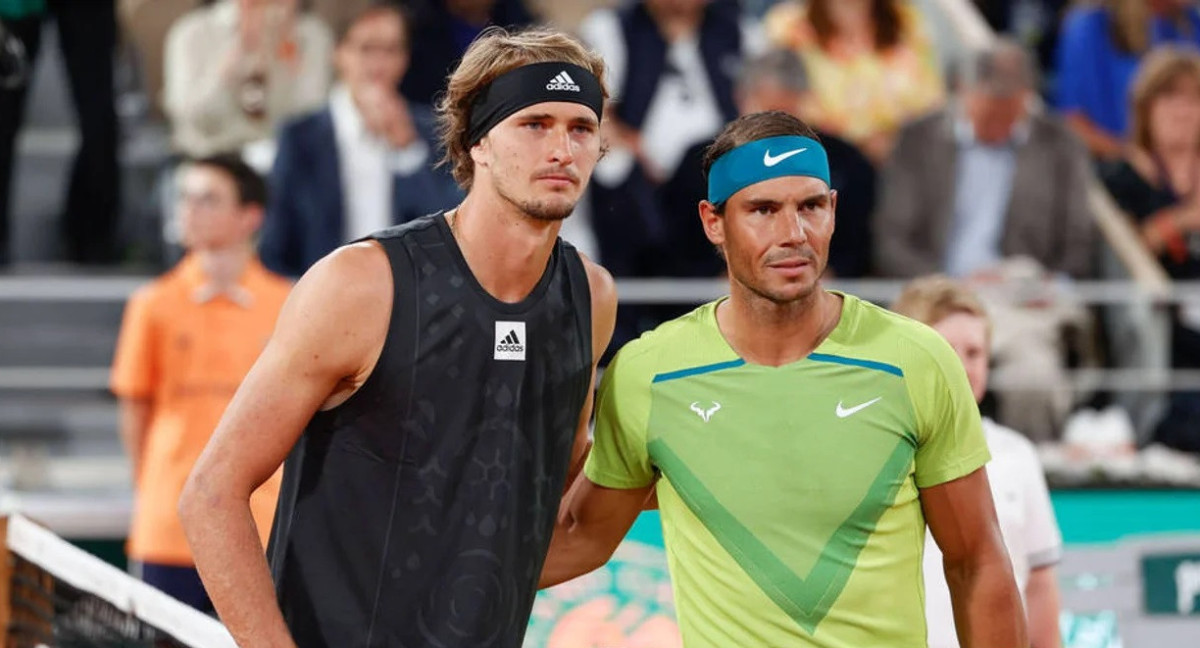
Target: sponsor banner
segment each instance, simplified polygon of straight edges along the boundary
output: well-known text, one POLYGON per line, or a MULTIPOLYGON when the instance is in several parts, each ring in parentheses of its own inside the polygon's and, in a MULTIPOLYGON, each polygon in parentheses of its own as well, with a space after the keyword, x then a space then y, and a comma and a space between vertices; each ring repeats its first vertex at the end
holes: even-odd
POLYGON ((1143 556, 1141 560, 1144 612, 1149 615, 1171 615, 1200 616, 1200 553, 1187 553, 1185 554, 1157 554, 1143 556))

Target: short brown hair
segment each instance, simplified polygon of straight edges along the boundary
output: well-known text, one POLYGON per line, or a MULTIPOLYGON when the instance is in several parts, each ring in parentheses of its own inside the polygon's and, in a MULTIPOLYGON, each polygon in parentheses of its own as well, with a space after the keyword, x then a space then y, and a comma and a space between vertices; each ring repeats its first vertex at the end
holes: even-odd
POLYGON ((446 91, 439 101, 437 107, 442 143, 445 153, 441 163, 450 165, 453 176, 463 189, 469 189, 474 179, 474 163, 470 156, 469 127, 472 105, 479 91, 496 78, 514 69, 535 63, 558 62, 572 63, 588 70, 599 80, 605 99, 609 96, 604 81, 605 65, 600 55, 588 49, 577 40, 561 32, 546 28, 535 28, 512 32, 496 26, 485 30, 468 48, 458 66, 448 79, 446 91))
POLYGON ((1135 146, 1147 151, 1152 151, 1152 140, 1150 130, 1150 113, 1153 102, 1167 92, 1176 81, 1182 77, 1189 77, 1200 84, 1200 54, 1190 49, 1169 46, 1165 46, 1154 50, 1143 59, 1132 86, 1132 122, 1131 135, 1135 146))
MULTIPOLYGON (((878 52, 884 52, 899 44, 905 38, 907 30, 912 29, 905 22, 898 0, 873 0, 870 9, 874 35, 874 49, 878 52)), ((837 29, 831 14, 831 6, 835 0, 812 0, 809 4, 809 19, 821 48, 828 49, 837 29)))
POLYGON ((942 275, 929 275, 914 279, 906 284, 901 294, 892 305, 892 311, 931 326, 956 313, 964 313, 981 318, 986 323, 988 339, 991 339, 991 322, 986 310, 976 293, 961 282, 942 275))
POLYGON ((239 153, 231 152, 224 152, 202 157, 194 157, 186 160, 185 165, 192 167, 205 167, 217 170, 225 174, 234 184, 239 205, 243 207, 251 205, 261 207, 266 207, 268 200, 268 186, 266 180, 256 171, 244 161, 239 153))
POLYGON ((762 139, 780 136, 803 136, 818 140, 818 136, 812 127, 793 115, 780 111, 768 111, 744 115, 728 123, 712 143, 705 151, 702 162, 702 169, 706 182, 712 166, 721 156, 739 146, 762 139))
POLYGON ((409 42, 410 18, 406 9, 399 5, 378 3, 373 2, 338 21, 335 26, 335 43, 339 46, 344 44, 351 31, 362 22, 374 18, 378 15, 389 15, 400 21, 402 30, 402 48, 407 52, 410 46, 409 42))

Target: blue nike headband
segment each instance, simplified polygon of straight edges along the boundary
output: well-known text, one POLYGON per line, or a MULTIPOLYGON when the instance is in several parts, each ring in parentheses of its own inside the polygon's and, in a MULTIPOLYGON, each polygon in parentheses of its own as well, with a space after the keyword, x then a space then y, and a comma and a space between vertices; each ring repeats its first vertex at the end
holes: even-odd
POLYGON ((800 136, 777 136, 753 141, 728 151, 714 162, 708 173, 708 202, 718 205, 722 204, 738 191, 753 184, 778 177, 791 176, 806 176, 821 179, 829 186, 830 178, 827 155, 822 145, 812 138, 800 136))

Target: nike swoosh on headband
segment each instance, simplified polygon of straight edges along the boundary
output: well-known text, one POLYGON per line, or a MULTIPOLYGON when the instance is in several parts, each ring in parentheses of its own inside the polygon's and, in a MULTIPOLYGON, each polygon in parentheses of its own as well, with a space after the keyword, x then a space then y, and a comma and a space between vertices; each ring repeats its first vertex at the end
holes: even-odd
POLYGON ((786 135, 758 139, 735 147, 722 155, 712 163, 708 176, 708 201, 715 205, 723 203, 735 193, 748 186, 777 177, 792 176, 805 176, 819 179, 826 184, 830 184, 828 161, 824 148, 817 139, 799 135, 786 135), (780 151, 779 155, 772 155, 771 150, 780 151))
POLYGON ((771 156, 769 150, 764 151, 763 164, 768 167, 772 167, 778 164, 784 160, 807 150, 807 147, 788 151, 777 156, 771 156))

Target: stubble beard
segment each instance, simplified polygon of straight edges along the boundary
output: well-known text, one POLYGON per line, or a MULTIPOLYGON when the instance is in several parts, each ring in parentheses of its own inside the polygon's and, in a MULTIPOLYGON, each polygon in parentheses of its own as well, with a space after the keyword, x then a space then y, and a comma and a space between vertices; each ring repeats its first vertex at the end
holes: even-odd
POLYGON ((551 201, 534 199, 528 200, 518 200, 509 195, 501 185, 496 184, 496 192, 501 198, 514 206, 524 214, 532 219, 547 222, 558 222, 564 220, 572 214, 577 202, 573 201, 565 203, 555 203, 551 201))
MULTIPOLYGON (((734 272, 728 258, 722 249, 721 254, 726 260, 728 272, 743 289, 747 297, 756 298, 779 307, 792 307, 810 302, 818 292, 820 280, 824 273, 825 267, 821 265, 818 272, 812 282, 800 287, 799 293, 776 291, 766 287, 766 281, 757 281, 754 276, 740 276, 734 272)), ((803 254, 813 265, 820 265, 815 254, 803 254)))
MULTIPOLYGON (((732 269, 727 267, 735 283, 742 288, 743 295, 751 300, 757 301, 764 306, 769 305, 780 308, 803 308, 814 300, 821 285, 821 278, 824 273, 823 265, 812 282, 800 287, 799 292, 795 293, 790 290, 786 291, 769 289, 765 281, 757 281, 754 276, 740 276, 734 273, 732 269)), ((812 262, 817 263, 816 259, 812 257, 812 262)))
POLYGON ((811 300, 817 291, 819 280, 815 280, 811 283, 802 287, 799 293, 783 294, 765 288, 752 282, 739 280, 738 283, 742 285, 750 295, 779 307, 792 307, 803 304, 811 300))

